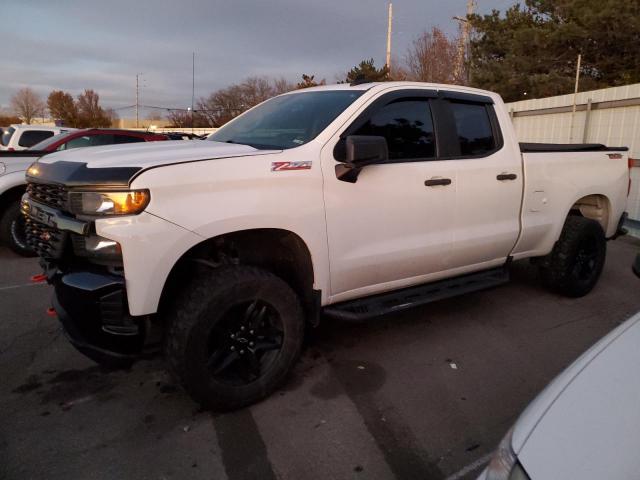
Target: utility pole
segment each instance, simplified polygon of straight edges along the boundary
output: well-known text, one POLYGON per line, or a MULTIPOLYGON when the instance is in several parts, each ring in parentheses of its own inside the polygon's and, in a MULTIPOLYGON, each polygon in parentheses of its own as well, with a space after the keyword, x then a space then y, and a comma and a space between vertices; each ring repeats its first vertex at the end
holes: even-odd
POLYGON ((192 52, 192 90, 191 113, 191 126, 192 134, 194 131, 194 103, 195 93, 194 95, 195 89, 195 52, 192 52))
POLYGON ((138 128, 139 120, 139 74, 136 74, 136 101, 135 105, 136 123, 136 128, 138 128))
POLYGON ((572 111, 571 117, 570 128, 570 132, 569 143, 573 143, 573 133, 574 119, 576 111, 576 105, 577 95, 579 88, 579 81, 581 65, 581 54, 579 54, 577 60, 575 83, 572 111))
POLYGON ((391 73, 391 45, 392 25, 393 9, 391 1, 388 6, 388 24, 387 35, 386 58, 386 65, 388 72, 389 77, 391 73))
MULTIPOLYGON (((470 24, 467 18, 474 13, 475 5, 475 0, 467 0, 467 17, 464 18, 455 16, 454 19, 462 23, 462 34, 459 41, 454 77, 457 80, 461 80, 463 72, 466 53, 468 51, 470 39, 470 24)), ((467 77, 467 84, 469 80, 467 77)))

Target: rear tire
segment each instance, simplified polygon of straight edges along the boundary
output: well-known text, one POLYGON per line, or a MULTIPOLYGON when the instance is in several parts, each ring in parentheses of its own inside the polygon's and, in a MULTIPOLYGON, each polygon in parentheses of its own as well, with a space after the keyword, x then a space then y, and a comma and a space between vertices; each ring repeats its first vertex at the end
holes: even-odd
POLYGON ((20 199, 11 201, 1 214, 0 219, 0 240, 12 250, 19 255, 27 257, 32 257, 36 255, 28 246, 26 240, 26 229, 25 220, 20 208, 20 199))
POLYGON ((569 216, 566 221, 560 238, 556 243, 552 252, 543 261, 540 268, 541 277, 544 285, 551 291, 570 297, 581 297, 589 293, 595 286, 601 274, 606 258, 606 240, 605 235, 599 223, 593 220, 578 216, 569 216))
POLYGON ((191 396, 205 408, 216 410, 230 410, 246 406, 264 398, 281 385, 299 357, 304 335, 304 317, 300 301, 290 286, 277 276, 257 268, 242 266, 226 266, 202 274, 183 290, 170 312, 170 322, 166 331, 165 354, 171 370, 191 396))

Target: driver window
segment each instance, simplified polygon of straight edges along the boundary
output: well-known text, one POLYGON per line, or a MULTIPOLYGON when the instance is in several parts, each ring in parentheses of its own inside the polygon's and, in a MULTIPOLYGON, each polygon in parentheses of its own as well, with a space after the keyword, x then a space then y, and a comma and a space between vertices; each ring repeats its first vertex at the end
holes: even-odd
POLYGON ((356 131, 353 135, 383 136, 387 140, 390 161, 426 159, 435 159, 435 138, 432 118, 428 99, 412 99, 400 99, 387 104, 374 113, 365 124, 356 131))

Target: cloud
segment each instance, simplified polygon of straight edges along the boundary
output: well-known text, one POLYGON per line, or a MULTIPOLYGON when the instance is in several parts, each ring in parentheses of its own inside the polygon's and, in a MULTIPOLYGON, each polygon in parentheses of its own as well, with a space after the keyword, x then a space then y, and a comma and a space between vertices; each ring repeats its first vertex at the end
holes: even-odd
MULTIPOLYGON (((191 103, 191 54, 196 51, 196 96, 206 96, 212 91, 253 75, 267 75, 297 81, 303 72, 333 82, 337 74, 344 72, 363 59, 373 57, 380 66, 384 61, 387 2, 382 0, 325 0, 321 2, 298 0, 245 1, 195 0, 179 2, 172 0, 102 1, 60 0, 53 2, 42 0, 22 0, 3 5, 3 26, 0 37, 3 53, 0 71, 0 105, 6 105, 14 91, 23 86, 30 86, 44 97, 53 89, 63 89, 76 95, 86 88, 97 90, 104 104, 114 108, 135 103, 135 75, 143 72, 142 95, 144 103, 167 106, 185 106, 191 103)), ((394 56, 402 56, 411 40, 423 30, 437 25, 452 34, 458 27, 451 17, 464 14, 466 0, 395 0, 394 5, 394 56)), ((494 0, 484 9, 496 8, 503 9, 513 4, 512 0, 494 0)))

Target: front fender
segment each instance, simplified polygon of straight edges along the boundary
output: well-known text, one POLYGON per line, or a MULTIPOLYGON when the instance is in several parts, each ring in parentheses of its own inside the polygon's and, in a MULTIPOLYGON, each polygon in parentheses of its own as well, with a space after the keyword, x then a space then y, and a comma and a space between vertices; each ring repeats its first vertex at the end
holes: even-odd
POLYGON ((17 171, 0 175, 0 196, 15 187, 23 185, 26 186, 25 170, 20 170, 22 171, 17 171))
POLYGON ((191 248, 201 242, 203 238, 194 233, 147 212, 138 215, 119 218, 105 218, 96 221, 96 233, 101 236, 119 242, 122 249, 126 289, 129 311, 132 316, 137 316, 156 313, 163 288, 171 270, 177 261, 191 248))

